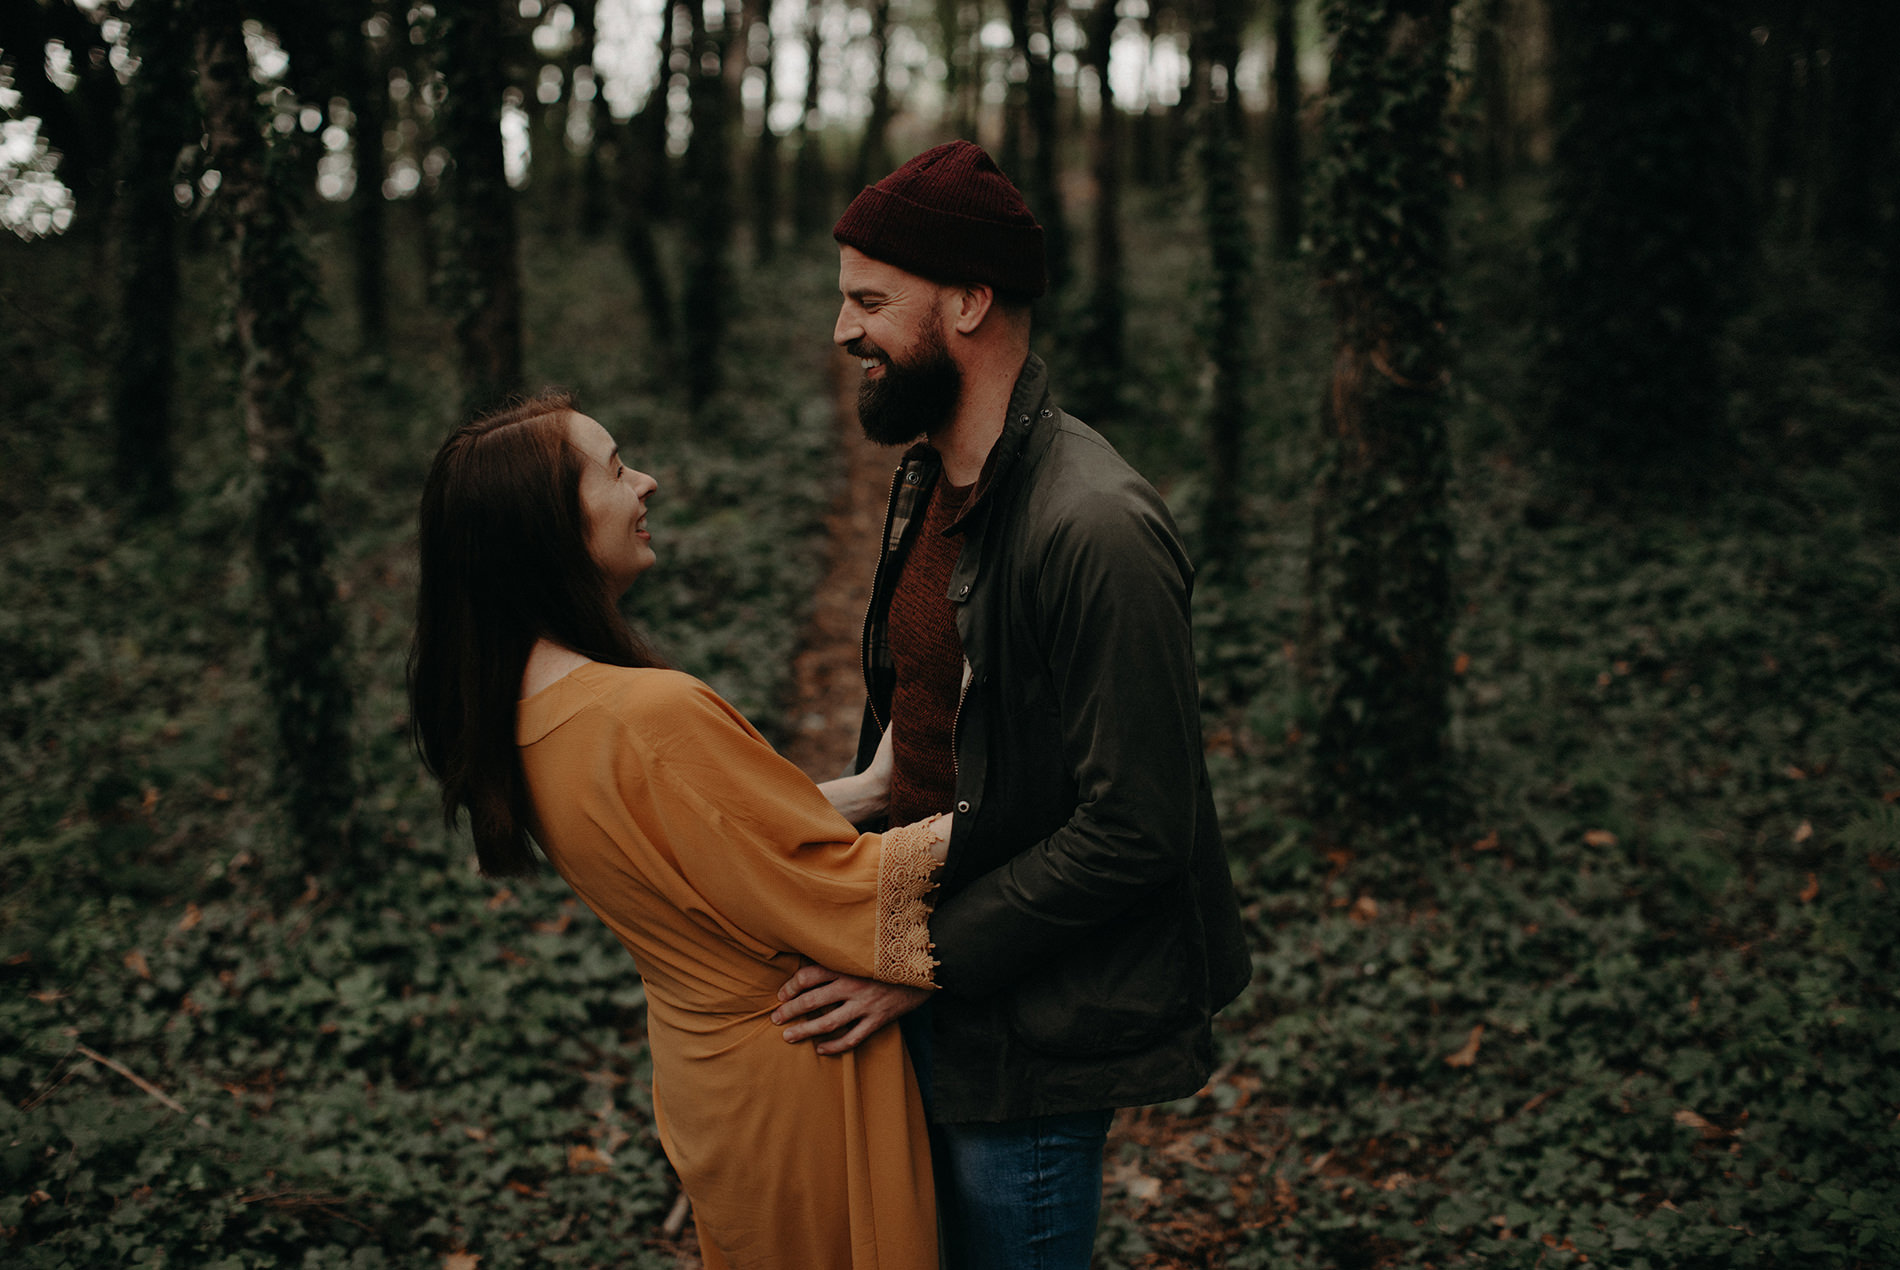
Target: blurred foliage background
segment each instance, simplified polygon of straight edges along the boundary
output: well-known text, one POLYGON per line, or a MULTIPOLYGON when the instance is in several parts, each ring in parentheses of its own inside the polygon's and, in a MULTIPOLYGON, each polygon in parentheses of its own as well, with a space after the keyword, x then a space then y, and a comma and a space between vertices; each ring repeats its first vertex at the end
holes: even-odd
POLYGON ((0 1248, 20 1266, 681 1265, 690 1244, 665 1228, 677 1191, 652 1132, 640 986, 618 945, 550 879, 503 889, 479 879, 408 746, 401 681, 414 579, 413 504, 433 445, 466 413, 519 389, 562 384, 660 479, 657 570, 628 598, 633 617, 779 742, 793 732, 791 678, 843 473, 830 346, 836 260, 826 230, 855 188, 931 142, 969 135, 998 155, 1049 229, 1055 287, 1036 320, 1060 392, 1162 488, 1204 561, 1195 609, 1209 760, 1255 946, 1255 983, 1220 1019, 1221 1070, 1198 1097, 1117 1118, 1097 1260, 1102 1267, 1885 1266, 1900 1262, 1900 1012, 1893 871, 1900 834, 1900 12, 1872 0, 1327 0, 584 3, 6 0, 0 28, 0 1094, 0 1248))

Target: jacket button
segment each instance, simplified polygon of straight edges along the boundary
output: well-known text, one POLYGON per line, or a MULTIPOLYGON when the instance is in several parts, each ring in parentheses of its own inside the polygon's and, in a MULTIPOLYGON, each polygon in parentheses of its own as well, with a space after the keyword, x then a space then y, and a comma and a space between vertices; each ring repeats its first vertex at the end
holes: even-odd
POLYGON ((963 813, 967 814, 970 810, 970 803, 966 800, 961 800, 956 805, 956 809, 958 813, 963 813))
POLYGON ((960 595, 967 596, 970 592, 971 588, 969 584, 963 584, 960 590, 960 595))

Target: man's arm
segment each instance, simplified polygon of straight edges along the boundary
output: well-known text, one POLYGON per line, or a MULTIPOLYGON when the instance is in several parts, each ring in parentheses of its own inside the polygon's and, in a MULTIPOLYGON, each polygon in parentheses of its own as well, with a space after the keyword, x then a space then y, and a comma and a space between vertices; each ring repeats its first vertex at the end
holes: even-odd
POLYGON ((855 1048, 878 1030, 927 1002, 932 994, 927 990, 845 975, 815 964, 801 968, 777 993, 781 1004, 770 1016, 773 1023, 783 1025, 797 1018, 803 1020, 785 1028, 782 1039, 793 1044, 820 1037, 815 1048, 820 1055, 835 1055, 855 1048))
POLYGON ((820 783, 818 789, 855 826, 881 818, 887 813, 893 766, 893 729, 887 728, 871 762, 863 772, 820 783))

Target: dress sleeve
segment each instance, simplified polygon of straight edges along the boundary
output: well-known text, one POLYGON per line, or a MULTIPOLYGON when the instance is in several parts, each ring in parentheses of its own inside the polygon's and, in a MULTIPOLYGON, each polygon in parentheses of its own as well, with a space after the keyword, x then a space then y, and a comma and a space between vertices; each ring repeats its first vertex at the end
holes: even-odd
POLYGON ((655 845, 706 904, 706 915, 766 951, 789 951, 844 973, 921 987, 933 987, 934 960, 928 926, 937 865, 931 854, 932 832, 923 823, 862 835, 831 805, 804 772, 778 754, 742 716, 701 682, 672 675, 658 692, 645 692, 621 717, 630 732, 621 779, 644 787, 624 791, 653 809, 655 845))

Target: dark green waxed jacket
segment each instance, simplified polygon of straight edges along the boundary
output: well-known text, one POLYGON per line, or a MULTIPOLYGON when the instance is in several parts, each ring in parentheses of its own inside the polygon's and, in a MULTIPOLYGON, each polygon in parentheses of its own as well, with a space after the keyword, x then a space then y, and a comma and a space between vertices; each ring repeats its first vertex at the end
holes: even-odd
MULTIPOLYGON (((1015 385, 1005 426, 955 532, 964 540, 949 589, 969 671, 955 726, 957 816, 931 927, 940 991, 931 1003, 933 1114, 945 1122, 990 1121, 1157 1102, 1193 1094, 1212 1069, 1211 1015, 1244 987, 1251 967, 1205 771, 1189 614, 1193 571, 1165 503, 1102 437, 1053 405, 1042 361, 1030 356, 1015 385)), ((868 703, 858 762, 867 762, 887 720, 894 682, 886 624, 892 589, 940 467, 934 450, 920 445, 907 453, 897 473, 863 640, 868 703)))

